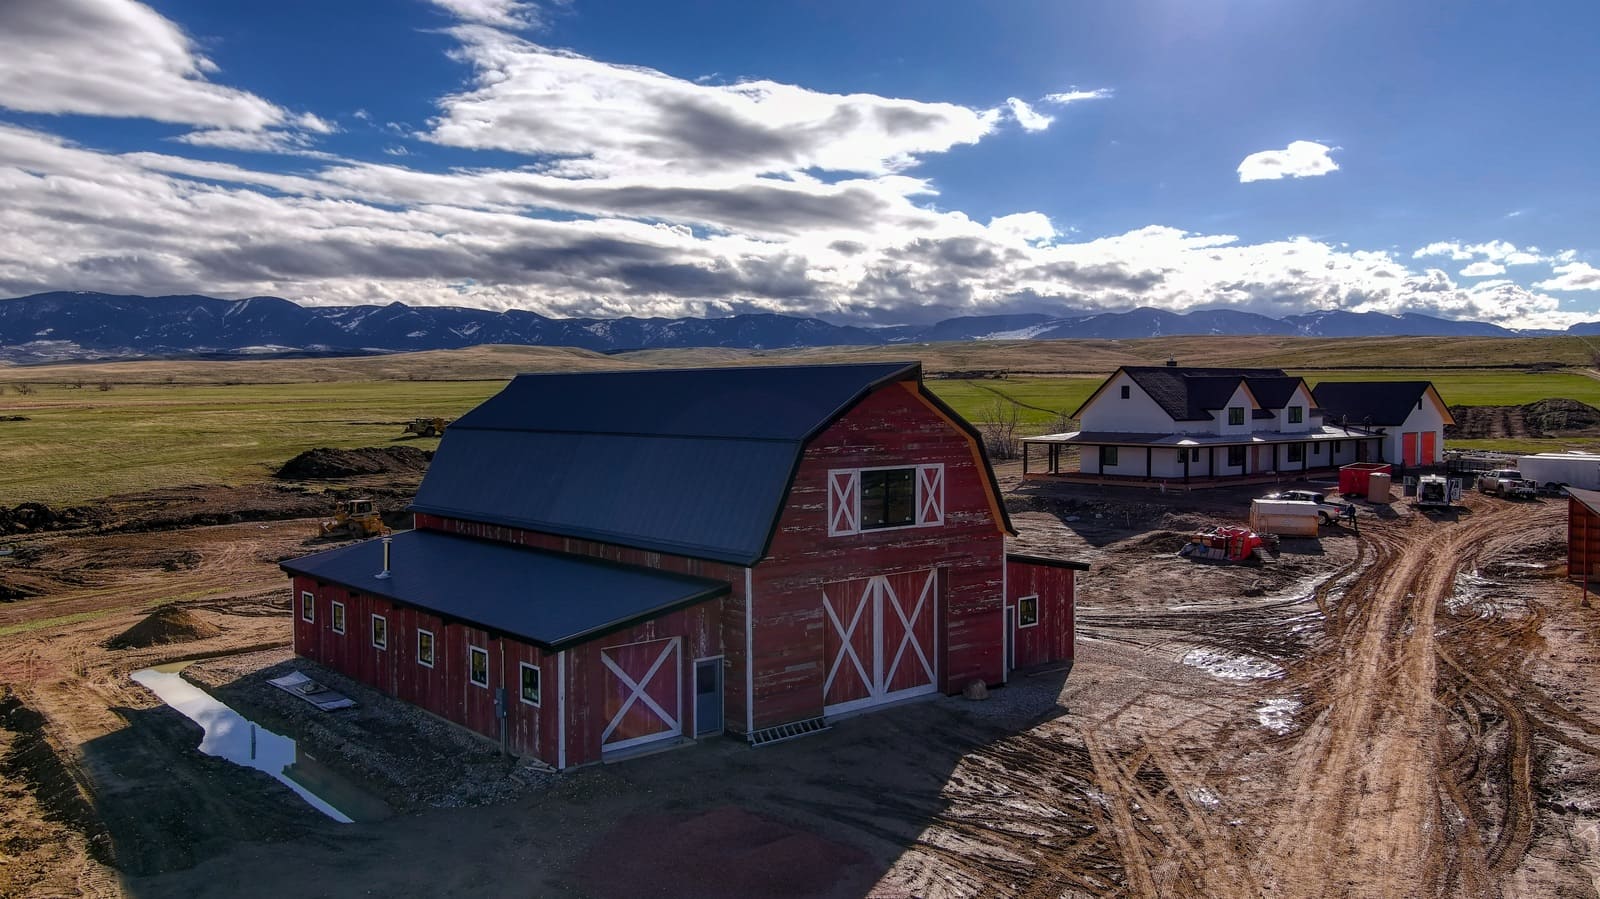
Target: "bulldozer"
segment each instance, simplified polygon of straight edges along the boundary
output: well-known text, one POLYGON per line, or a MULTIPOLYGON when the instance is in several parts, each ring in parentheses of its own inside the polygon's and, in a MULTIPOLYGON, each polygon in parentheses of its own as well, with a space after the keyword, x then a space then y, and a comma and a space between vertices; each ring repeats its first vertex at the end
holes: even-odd
POLYGON ((441 437, 445 429, 453 420, 440 417, 429 418, 425 417, 415 419, 407 423, 404 434, 422 437, 441 437))
POLYGON ((362 538, 389 534, 390 530, 383 522, 372 499, 352 499, 337 501, 333 518, 319 521, 319 536, 326 538, 362 538))

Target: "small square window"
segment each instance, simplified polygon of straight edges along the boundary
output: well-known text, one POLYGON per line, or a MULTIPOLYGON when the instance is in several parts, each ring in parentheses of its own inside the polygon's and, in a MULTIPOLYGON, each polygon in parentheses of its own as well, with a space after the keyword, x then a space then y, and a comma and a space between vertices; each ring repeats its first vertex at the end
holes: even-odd
POLYGON ((1227 465, 1230 467, 1243 467, 1246 459, 1246 449, 1244 446, 1228 446, 1227 465))
POLYGON ((489 657, 485 649, 469 645, 469 679, 472 684, 484 687, 488 687, 488 669, 489 657))
POLYGON ((301 617, 304 622, 313 622, 315 617, 315 595, 310 591, 302 591, 300 595, 301 611, 301 617))
POLYGON ((1120 395, 1122 399, 1129 399, 1131 394, 1131 390, 1129 385, 1123 385, 1120 389, 1120 395))
POLYGON ((1118 446, 1101 446, 1099 450, 1100 462, 1101 468, 1116 467, 1118 464, 1118 446))
POLYGON ((1293 463, 1303 462, 1303 446, 1299 444, 1289 444, 1287 447, 1287 461, 1293 463))
POLYGON ((374 614, 372 618, 371 626, 372 630, 372 644, 375 648, 382 649, 387 649, 387 635, 386 618, 382 616, 374 614))
POLYGON ((1233 406, 1228 408, 1228 424, 1232 426, 1243 425, 1245 420, 1245 411, 1244 407, 1233 406))
POLYGON ((1292 406, 1288 408, 1288 417, 1287 419, 1289 423, 1301 423, 1303 420, 1304 407, 1292 406))
POLYGON ((1017 624, 1019 628, 1026 628, 1039 624, 1039 613, 1038 596, 1021 597, 1017 603, 1017 624))
POLYGON ((916 470, 911 468, 865 470, 860 472, 860 526, 863 530, 906 526, 914 524, 917 494, 915 478, 916 470))
POLYGON ((421 666, 432 668, 434 664, 434 635, 431 631, 419 629, 417 633, 417 661, 421 666))
POLYGON ((540 705, 540 667, 527 663, 520 663, 520 697, 522 702, 536 707, 540 705))
POLYGON ((333 601, 331 605, 331 624, 333 632, 341 635, 345 633, 345 607, 343 603, 338 601, 333 601))

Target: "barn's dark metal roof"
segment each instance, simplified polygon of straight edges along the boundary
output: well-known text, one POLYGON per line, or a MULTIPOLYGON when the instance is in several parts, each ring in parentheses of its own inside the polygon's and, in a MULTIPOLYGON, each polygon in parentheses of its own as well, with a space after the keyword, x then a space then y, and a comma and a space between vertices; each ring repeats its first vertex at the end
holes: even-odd
MULTIPOLYGON (((1352 425, 1368 423, 1372 426, 1388 427, 1402 425, 1432 385, 1429 381, 1357 381, 1348 382, 1326 381, 1319 383, 1313 390, 1313 397, 1326 418, 1345 422, 1352 425)), ((1445 414, 1448 424, 1449 418, 1447 410, 1445 414)))
MULTIPOLYGON (((743 565, 752 564, 763 557, 806 442, 872 390, 894 381, 921 382, 918 362, 526 374, 449 426, 413 504, 413 510, 743 565)), ((977 438, 975 431, 924 389, 923 395, 977 438)))
POLYGON ((1578 488, 1568 487, 1566 492, 1569 497, 1581 504, 1592 514, 1600 516, 1600 492, 1578 488))
POLYGON ((523 639, 546 649, 559 650, 676 609, 726 595, 731 588, 724 582, 430 531, 406 531, 392 537, 390 577, 375 577, 383 569, 381 540, 363 541, 281 563, 282 569, 409 605, 444 617, 523 639))

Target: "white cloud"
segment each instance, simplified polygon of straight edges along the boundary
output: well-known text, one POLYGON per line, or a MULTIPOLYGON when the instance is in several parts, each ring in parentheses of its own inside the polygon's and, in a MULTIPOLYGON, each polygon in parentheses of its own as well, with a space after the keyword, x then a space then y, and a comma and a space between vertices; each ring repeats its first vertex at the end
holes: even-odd
POLYGON ((24 112, 142 118, 216 128, 256 130, 289 122, 290 114, 259 96, 207 80, 218 69, 179 27, 145 5, 131 0, 6 0, 0 3, 0 106, 24 112))
POLYGON ((1463 277, 1478 278, 1482 277, 1502 275, 1507 271, 1504 265, 1484 260, 1472 263, 1464 267, 1459 273, 1463 277))
POLYGON ((1043 97, 1043 101, 1059 105, 1066 105, 1087 100, 1110 98, 1114 92, 1110 89, 1098 89, 1086 91, 1074 88, 1068 91, 1048 94, 1043 97))
POLYGON ((511 29, 537 28, 542 24, 536 4, 522 0, 430 0, 435 4, 464 22, 511 29))
POLYGON ((1012 115, 1023 129, 1030 132, 1046 130, 1053 123, 1053 117, 1036 112, 1028 103, 1015 97, 1007 98, 1006 103, 1012 115))
POLYGON ((1241 183, 1265 180, 1276 180, 1288 177, 1297 178, 1320 176, 1338 170, 1339 166, 1331 157, 1332 148, 1313 141, 1295 140, 1282 150, 1267 150, 1250 154, 1238 165, 1237 172, 1241 183))
POLYGON ((1573 291, 1600 290, 1600 270, 1586 263, 1578 262, 1570 262, 1553 267, 1556 277, 1537 283, 1535 287, 1544 290, 1573 291))
POLYGON ((701 85, 646 68, 607 63, 568 52, 541 47, 496 30, 462 25, 451 32, 463 43, 457 55, 477 71, 473 89, 441 99, 440 112, 420 138, 452 146, 520 152, 544 161, 553 174, 589 177, 652 174, 752 175, 812 170, 885 174, 913 167, 918 157, 977 142, 996 128, 1002 113, 943 103, 889 98, 868 94, 829 94, 771 81, 751 81, 728 85, 701 85))
POLYGON ((1429 244, 1414 251, 1412 255, 1413 260, 1442 255, 1456 261, 1466 261, 1479 258, 1503 266, 1527 265, 1564 259, 1572 250, 1553 256, 1542 255, 1536 247, 1520 248, 1504 240, 1491 240, 1476 244, 1464 244, 1458 241, 1442 241, 1429 244))

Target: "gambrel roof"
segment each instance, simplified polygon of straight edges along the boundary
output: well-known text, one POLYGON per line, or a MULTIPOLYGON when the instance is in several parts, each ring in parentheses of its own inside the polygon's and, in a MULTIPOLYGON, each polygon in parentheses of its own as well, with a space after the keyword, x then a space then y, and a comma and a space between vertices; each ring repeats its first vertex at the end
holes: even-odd
POLYGON ((898 381, 914 383, 918 394, 972 439, 988 477, 1003 528, 1011 530, 978 433, 922 386, 919 362, 526 374, 449 426, 412 507, 415 511, 750 566, 764 555, 806 443, 876 388, 898 381))

